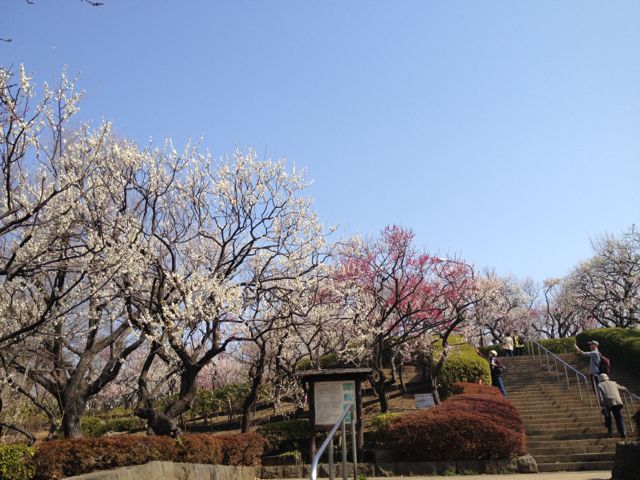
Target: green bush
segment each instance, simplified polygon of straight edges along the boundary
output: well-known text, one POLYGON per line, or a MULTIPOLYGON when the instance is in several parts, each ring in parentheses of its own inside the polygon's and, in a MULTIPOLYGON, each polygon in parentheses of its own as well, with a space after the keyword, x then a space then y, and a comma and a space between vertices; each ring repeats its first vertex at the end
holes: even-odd
MULTIPOLYGON (((544 339, 537 340, 538 343, 552 352, 557 354, 562 353, 570 353, 574 351, 573 346, 575 342, 575 337, 564 337, 566 338, 544 339)), ((502 353, 502 346, 500 344, 485 346, 479 348, 480 352, 485 356, 487 356, 491 350, 496 350, 500 356, 502 353)), ((522 351, 523 355, 528 355, 531 342, 525 340, 525 347, 522 351)))
POLYGON ((478 355, 474 348, 469 345, 465 344, 454 347, 453 351, 449 353, 443 366, 439 379, 443 394, 447 396, 453 393, 453 387, 455 383, 460 382, 478 383, 481 379, 483 383, 491 383, 490 370, 488 361, 478 355))
POLYGON ((562 353, 570 353, 574 352, 575 337, 564 337, 566 338, 547 339, 543 339, 538 341, 542 346, 546 348, 552 352, 557 354, 562 353))
POLYGON ((615 370, 617 365, 631 369, 640 364, 640 330, 617 328, 599 328, 587 330, 577 336, 577 343, 581 349, 588 350, 587 342, 591 340, 595 340, 599 342, 599 350, 612 360, 612 370, 615 370))
POLYGON ((308 419, 293 419, 284 421, 265 424, 258 427, 257 432, 261 434, 266 440, 266 449, 267 453, 272 454, 288 451, 306 449, 306 445, 310 437, 311 429, 308 419))
POLYGON ((32 463, 32 458, 34 454, 34 449, 21 444, 9 445, 4 445, 0 444, 0 479, 5 480, 28 480, 33 476, 35 469, 32 463))
MULTIPOLYGON (((338 356, 334 353, 328 353, 321 356, 320 360, 320 364, 321 368, 335 368, 343 366, 338 356)), ((295 366, 295 371, 307 370, 311 369, 311 362, 309 358, 305 357, 297 362, 295 366)))
POLYGON ((108 432, 128 432, 132 430, 145 427, 145 423, 138 417, 130 417, 111 419, 103 419, 96 417, 87 416, 82 419, 81 427, 83 435, 87 437, 98 437, 103 435, 108 432))
POLYGON ((392 420, 400 415, 399 413, 394 413, 390 412, 388 413, 381 413, 377 414, 370 418, 369 422, 370 426, 373 431, 383 433, 387 433, 392 420))

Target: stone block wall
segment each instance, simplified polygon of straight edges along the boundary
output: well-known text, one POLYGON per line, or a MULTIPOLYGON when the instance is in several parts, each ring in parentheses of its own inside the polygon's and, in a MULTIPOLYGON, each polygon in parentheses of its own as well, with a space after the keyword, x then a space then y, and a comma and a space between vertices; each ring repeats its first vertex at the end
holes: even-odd
POLYGON ((253 480, 257 477, 255 467, 211 465, 182 463, 154 461, 143 465, 124 467, 106 471, 100 471, 67 478, 66 480, 253 480))

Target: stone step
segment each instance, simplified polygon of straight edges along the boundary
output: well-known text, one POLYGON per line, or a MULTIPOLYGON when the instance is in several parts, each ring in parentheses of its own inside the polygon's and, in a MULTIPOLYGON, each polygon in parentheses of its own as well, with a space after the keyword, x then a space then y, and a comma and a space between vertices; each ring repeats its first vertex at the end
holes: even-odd
POLYGON ((547 446, 533 447, 527 444, 528 452, 541 461, 538 456, 551 455, 566 455, 564 456, 579 454, 583 454, 606 453, 610 454, 614 451, 611 445, 602 444, 600 445, 589 445, 579 446, 571 445, 564 447, 551 447, 547 446))
POLYGON ((534 457, 538 463, 561 463, 566 462, 570 463, 595 462, 600 462, 613 461, 615 457, 615 451, 609 452, 588 453, 580 454, 566 454, 544 455, 535 455, 534 457))
POLYGON ((609 437, 595 438, 587 438, 572 440, 555 440, 551 439, 537 440, 536 437, 532 437, 526 441, 529 448, 565 448, 571 446, 579 447, 600 446, 604 446, 610 448, 615 449, 615 445, 621 440, 618 438, 609 437))
POLYGON ((542 473, 547 472, 576 471, 603 470, 607 471, 613 469, 614 461, 600 461, 596 462, 566 462, 544 463, 538 463, 538 471, 542 473))
POLYGON ((544 435, 551 435, 555 438, 560 439, 578 438, 583 437, 600 438, 609 435, 606 429, 603 427, 587 427, 565 428, 561 427, 555 428, 556 427, 544 428, 525 428, 525 432, 527 436, 544 435))

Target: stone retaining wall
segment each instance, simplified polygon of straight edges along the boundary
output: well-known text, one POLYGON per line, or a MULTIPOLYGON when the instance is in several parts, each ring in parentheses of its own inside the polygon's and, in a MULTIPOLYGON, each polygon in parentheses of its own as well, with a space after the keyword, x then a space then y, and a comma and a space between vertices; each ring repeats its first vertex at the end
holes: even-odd
MULTIPOLYGON (((358 463, 358 473, 369 477, 376 476, 380 477, 403 476, 456 474, 483 473, 489 474, 510 473, 537 473, 537 466, 535 460, 529 454, 516 459, 506 460, 466 461, 416 462, 408 462, 400 461, 385 463, 358 463)), ((293 465, 261 466, 260 471, 260 479, 306 478, 310 477, 310 465, 293 465)), ((319 476, 328 476, 328 464, 319 464, 319 476)), ((335 466, 337 478, 342 476, 342 464, 338 462, 335 466)), ((348 464, 348 476, 353 477, 352 465, 348 464)))
POLYGON ((257 477, 255 467, 210 465, 153 461, 147 464, 120 468, 112 470, 95 472, 67 478, 66 480, 253 480, 257 477))
POLYGON ((640 442, 629 442, 625 443, 619 442, 616 446, 615 462, 612 474, 613 480, 637 480, 640 476, 640 442))

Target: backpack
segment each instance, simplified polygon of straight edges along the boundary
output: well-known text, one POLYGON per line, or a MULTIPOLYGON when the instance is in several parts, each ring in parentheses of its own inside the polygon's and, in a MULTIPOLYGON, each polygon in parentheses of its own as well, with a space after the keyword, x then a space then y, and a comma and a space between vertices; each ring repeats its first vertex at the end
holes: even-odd
POLYGON ((609 358, 600 353, 599 372, 600 374, 604 373, 605 374, 610 374, 611 370, 611 362, 609 358))

